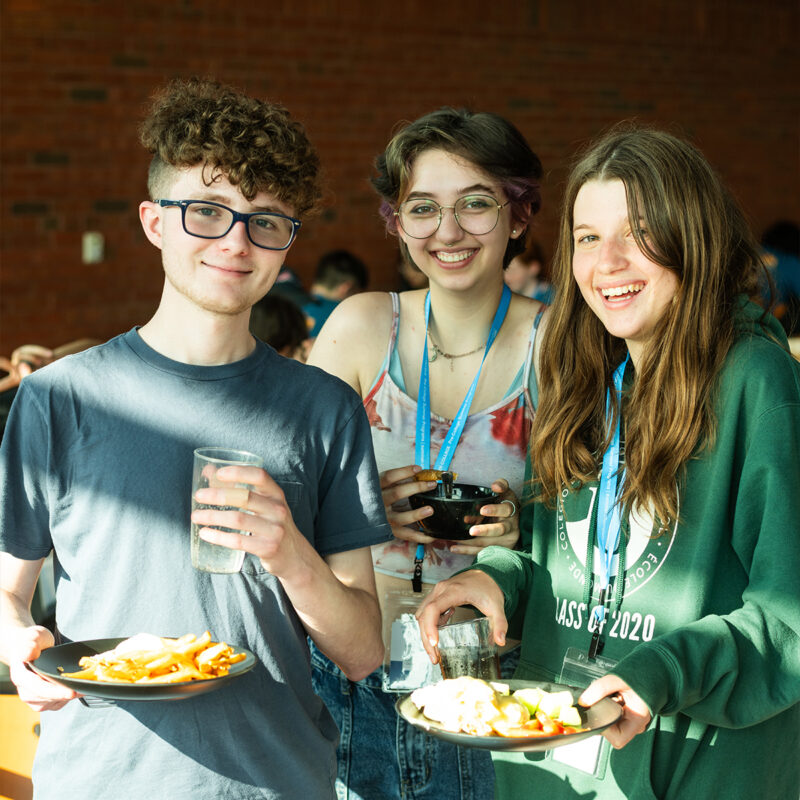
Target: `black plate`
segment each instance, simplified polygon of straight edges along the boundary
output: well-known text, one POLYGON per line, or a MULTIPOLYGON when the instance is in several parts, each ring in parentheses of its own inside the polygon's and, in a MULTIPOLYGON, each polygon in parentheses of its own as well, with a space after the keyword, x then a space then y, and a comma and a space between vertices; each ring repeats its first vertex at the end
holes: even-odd
MULTIPOLYGON (((500 751, 533 752, 544 751, 571 744, 600 733, 618 720, 623 712, 622 706, 607 697, 587 708, 578 706, 582 720, 582 726, 588 729, 577 733, 529 738, 523 737, 481 736, 464 733, 455 733, 445 730, 440 723, 427 719, 410 699, 410 693, 401 697, 396 704, 397 713, 409 723, 424 730, 433 736, 458 745, 500 751)), ((519 680, 502 680, 496 682, 507 684, 512 692, 524 688, 540 688, 549 692, 568 690, 572 692, 575 702, 583 690, 555 683, 519 680)))
POLYGON ((80 658, 93 655, 113 649, 128 636, 68 643, 44 650, 38 658, 31 662, 31 667, 39 674, 64 685, 83 695, 108 699, 129 701, 178 700, 217 690, 251 670, 256 664, 256 657, 244 648, 234 647, 235 652, 247 654, 245 659, 231 666, 228 674, 221 677, 168 684, 103 682, 99 681, 63 677, 59 668, 66 672, 74 672, 82 669, 79 665, 80 658))

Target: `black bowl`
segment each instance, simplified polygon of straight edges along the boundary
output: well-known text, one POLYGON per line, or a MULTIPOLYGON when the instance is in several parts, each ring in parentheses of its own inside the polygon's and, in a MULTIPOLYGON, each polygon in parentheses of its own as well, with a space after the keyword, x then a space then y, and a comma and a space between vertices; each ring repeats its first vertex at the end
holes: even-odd
POLYGON ((413 509, 431 505, 434 513, 418 522, 424 532, 439 539, 456 540, 467 540, 471 538, 468 532, 471 526, 482 523, 487 518, 480 515, 480 508, 487 504, 499 503, 500 496, 487 487, 458 483, 454 483, 451 498, 445 497, 443 484, 433 490, 413 495, 408 498, 413 509))

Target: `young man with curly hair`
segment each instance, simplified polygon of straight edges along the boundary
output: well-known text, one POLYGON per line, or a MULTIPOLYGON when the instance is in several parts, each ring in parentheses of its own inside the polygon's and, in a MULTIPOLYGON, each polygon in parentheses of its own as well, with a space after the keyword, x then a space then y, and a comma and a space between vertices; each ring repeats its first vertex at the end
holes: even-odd
POLYGON ((0 655, 9 665, 21 699, 37 710, 61 710, 44 715, 33 777, 37 800, 81 798, 334 798, 336 726, 311 686, 307 635, 355 681, 372 672, 383 656, 369 545, 389 538, 365 412, 357 395, 334 377, 280 356, 248 333, 250 309, 271 287, 304 216, 319 198, 318 160, 301 127, 281 107, 256 100, 209 80, 175 81, 157 96, 141 131, 142 144, 153 154, 148 186, 151 198, 139 207, 144 234, 160 250, 166 279, 160 303, 150 321, 100 346, 38 371, 23 383, 9 421, 0 457, 0 655), (25 665, 57 642, 128 636, 140 631, 173 637, 209 630, 214 638, 249 649, 258 659, 254 669, 218 690, 175 702, 118 702, 107 707, 86 707, 64 686, 38 676, 25 665), (222 508, 190 511, 193 449, 209 445, 252 451, 263 457, 265 468, 233 468, 226 477, 232 486, 203 499, 222 508), (189 559, 189 515, 209 542, 246 551, 243 566, 235 575, 195 571, 189 559), (34 624, 28 609, 42 561, 52 549, 56 557, 57 635, 34 624), (251 492, 232 489, 236 480, 255 486, 251 492), (214 529, 245 529, 249 537, 214 529))

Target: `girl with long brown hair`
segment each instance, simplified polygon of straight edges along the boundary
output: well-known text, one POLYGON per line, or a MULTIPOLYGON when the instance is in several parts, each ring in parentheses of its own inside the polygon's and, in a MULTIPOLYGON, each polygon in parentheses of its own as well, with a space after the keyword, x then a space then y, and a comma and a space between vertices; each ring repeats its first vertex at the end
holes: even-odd
POLYGON ((493 619, 497 640, 502 641, 513 617, 522 627, 522 652, 515 678, 561 682, 586 687, 579 700, 587 706, 611 695, 623 705, 620 720, 603 733, 609 746, 554 751, 549 757, 495 753, 498 797, 601 798, 705 797, 714 785, 725 797, 796 797, 800 786, 800 599, 796 587, 800 556, 796 533, 800 511, 800 375, 776 320, 747 298, 755 294, 761 265, 759 252, 740 210, 698 149, 665 132, 629 127, 612 131, 587 150, 574 167, 567 187, 553 278, 556 292, 544 334, 538 378, 540 401, 530 445, 531 495, 521 518, 523 553, 485 549, 472 569, 436 586, 417 614, 432 658, 439 615, 455 606, 471 603, 493 619))

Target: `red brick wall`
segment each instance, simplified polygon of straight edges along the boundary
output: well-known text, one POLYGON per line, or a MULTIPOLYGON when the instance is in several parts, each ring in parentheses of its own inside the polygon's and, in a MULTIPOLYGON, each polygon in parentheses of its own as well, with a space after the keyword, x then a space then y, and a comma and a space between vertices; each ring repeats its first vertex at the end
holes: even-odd
POLYGON ((369 263, 374 288, 393 287, 394 241, 383 233, 368 180, 373 157, 383 148, 395 124, 448 103, 503 113, 518 125, 543 159, 547 175, 537 232, 549 252, 567 162, 578 144, 619 119, 634 117, 686 134, 700 146, 740 198, 757 232, 779 217, 800 218, 798 6, 796 0, 649 0, 645 3, 577 0, 459 0, 371 2, 320 0, 221 3, 202 0, 141 0, 131 4, 92 0, 2 0, 2 180, 0 200, 0 354, 28 341, 52 345, 81 336, 109 337, 147 319, 157 303, 162 282, 158 253, 143 239, 136 206, 145 195, 146 156, 136 141, 136 126, 151 91, 170 77, 204 73, 285 104, 306 126, 322 157, 327 177, 328 205, 321 216, 305 226, 289 261, 308 280, 319 255, 329 248, 348 247, 369 263), (81 233, 90 229, 104 233, 106 260, 94 266, 81 263, 81 233))

